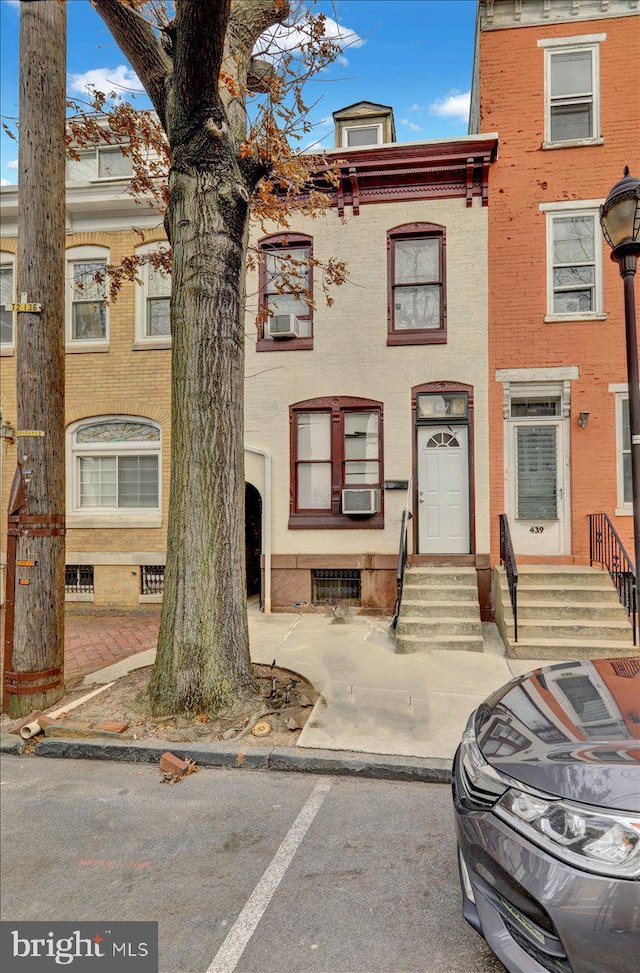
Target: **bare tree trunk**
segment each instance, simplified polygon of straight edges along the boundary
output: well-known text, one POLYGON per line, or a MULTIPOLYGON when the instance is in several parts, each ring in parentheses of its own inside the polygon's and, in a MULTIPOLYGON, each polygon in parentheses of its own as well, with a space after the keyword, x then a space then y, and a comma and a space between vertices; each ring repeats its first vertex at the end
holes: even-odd
MULTIPOLYGON (((138 11, 121 0, 92 0, 142 80, 166 132, 171 151, 170 200, 165 223, 172 248, 172 421, 171 486, 164 595, 156 662, 149 687, 154 712, 202 710, 212 713, 256 693, 251 671, 246 607, 243 440, 244 332, 245 273, 250 194, 269 167, 245 142, 247 131, 245 97, 255 43, 264 31, 289 15, 288 0, 181 0, 161 42, 138 11)), ((264 73, 258 88, 264 90, 264 73)))
POLYGON ((17 272, 17 300, 42 304, 42 313, 17 313, 17 428, 27 434, 18 438, 18 458, 26 500, 27 522, 22 517, 18 530, 14 638, 12 666, 14 687, 23 691, 9 696, 9 713, 15 717, 52 704, 63 695, 64 629, 64 328, 65 155, 66 8, 55 0, 22 0, 20 14, 19 202, 17 272))
POLYGON ((172 454, 170 509, 164 595, 157 658, 149 692, 156 713, 186 709, 213 712, 256 691, 251 674, 247 625, 244 538, 243 389, 244 377, 244 255, 249 213, 247 194, 238 177, 225 182, 212 166, 172 169, 167 227, 172 246, 172 323, 173 327, 172 454))

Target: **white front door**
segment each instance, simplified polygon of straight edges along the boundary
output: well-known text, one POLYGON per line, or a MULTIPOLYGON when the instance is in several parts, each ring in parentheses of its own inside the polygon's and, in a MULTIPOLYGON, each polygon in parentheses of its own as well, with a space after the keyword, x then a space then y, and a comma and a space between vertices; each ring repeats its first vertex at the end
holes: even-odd
POLYGON ((467 425, 440 425, 418 427, 418 529, 419 553, 448 554, 470 552, 468 429, 467 425))
POLYGON ((541 419, 537 421, 526 420, 509 422, 508 472, 509 524, 515 553, 546 556, 565 554, 566 495, 563 419, 541 419))

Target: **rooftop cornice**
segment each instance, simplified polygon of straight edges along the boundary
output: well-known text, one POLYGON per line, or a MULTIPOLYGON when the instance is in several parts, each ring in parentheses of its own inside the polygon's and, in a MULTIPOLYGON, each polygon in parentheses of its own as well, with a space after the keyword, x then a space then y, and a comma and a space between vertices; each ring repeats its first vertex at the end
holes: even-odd
POLYGON ((450 159, 452 161, 472 155, 490 155, 493 161, 497 152, 498 140, 498 133, 485 133, 458 137, 454 139, 447 138, 413 142, 391 143, 367 147, 326 149, 322 154, 330 158, 344 159, 347 165, 365 166, 373 162, 377 165, 384 163, 391 167, 409 156, 421 161, 450 159))
POLYGON ((592 20, 609 19, 640 14, 640 0, 478 0, 478 22, 481 31, 486 31, 560 23, 574 23, 592 20))

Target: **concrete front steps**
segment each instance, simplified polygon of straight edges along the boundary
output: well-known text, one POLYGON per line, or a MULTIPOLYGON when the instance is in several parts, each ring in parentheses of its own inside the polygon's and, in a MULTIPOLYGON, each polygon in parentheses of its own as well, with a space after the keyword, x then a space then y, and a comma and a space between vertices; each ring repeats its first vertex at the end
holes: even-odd
POLYGON ((630 656, 638 654, 638 647, 634 646, 631 625, 608 573, 599 569, 585 566, 537 565, 524 565, 518 567, 518 641, 514 642, 514 622, 506 576, 503 568, 496 568, 496 620, 510 658, 548 660, 588 659, 615 656, 630 656))
POLYGON ((406 567, 402 603, 396 630, 396 652, 407 653, 441 649, 475 651, 483 651, 483 642, 478 598, 476 569, 469 567, 406 567))

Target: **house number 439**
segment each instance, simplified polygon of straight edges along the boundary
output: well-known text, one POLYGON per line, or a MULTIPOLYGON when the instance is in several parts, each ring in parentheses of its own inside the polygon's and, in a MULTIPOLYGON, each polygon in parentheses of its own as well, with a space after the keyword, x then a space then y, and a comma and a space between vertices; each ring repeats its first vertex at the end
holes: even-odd
POLYGON ((544 527, 541 525, 533 525, 529 528, 529 532, 533 534, 540 534, 544 532, 544 527))

